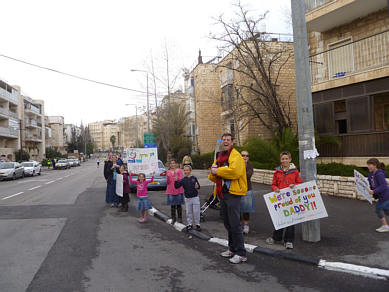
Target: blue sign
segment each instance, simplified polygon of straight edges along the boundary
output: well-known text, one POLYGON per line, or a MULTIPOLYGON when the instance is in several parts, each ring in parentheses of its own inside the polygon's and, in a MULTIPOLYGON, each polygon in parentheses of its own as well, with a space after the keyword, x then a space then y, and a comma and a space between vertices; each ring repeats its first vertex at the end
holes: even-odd
POLYGON ((158 148, 157 144, 144 144, 144 148, 158 148))
POLYGON ((218 139, 217 142, 220 143, 222 142, 222 139, 218 139))

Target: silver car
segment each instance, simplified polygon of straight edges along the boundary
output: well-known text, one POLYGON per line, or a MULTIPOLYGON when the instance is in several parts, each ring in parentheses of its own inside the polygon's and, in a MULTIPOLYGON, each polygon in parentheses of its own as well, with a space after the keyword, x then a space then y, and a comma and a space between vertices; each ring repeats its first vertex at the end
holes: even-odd
POLYGON ((1 163, 0 164, 0 179, 15 179, 19 177, 23 178, 25 174, 24 172, 24 168, 20 163, 16 162, 3 162, 1 163))
POLYGON ((68 159, 62 159, 58 160, 55 166, 56 169, 69 169, 71 167, 69 162, 68 159))
POLYGON ((33 176, 37 175, 41 175, 41 165, 39 162, 35 161, 30 161, 26 162, 22 162, 21 164, 24 168, 24 171, 25 175, 33 176))
MULTIPOLYGON (((148 190, 166 189, 167 187, 166 172, 167 171, 165 167, 161 161, 159 159, 158 164, 158 171, 155 172, 154 178, 153 182, 148 184, 148 190)), ((132 192, 136 192, 136 185, 131 183, 130 182, 130 187, 132 192)), ((152 176, 152 174, 146 174, 146 180, 150 180, 152 176)), ((132 173, 134 181, 135 180, 138 174, 137 174, 132 173)))

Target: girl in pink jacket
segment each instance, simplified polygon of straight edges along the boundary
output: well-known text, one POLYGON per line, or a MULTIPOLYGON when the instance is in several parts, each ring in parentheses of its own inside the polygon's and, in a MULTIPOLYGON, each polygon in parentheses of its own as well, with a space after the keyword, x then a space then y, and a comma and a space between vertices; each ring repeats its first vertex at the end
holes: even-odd
POLYGON ((154 177, 154 172, 153 172, 151 180, 146 180, 146 177, 144 173, 140 173, 137 180, 135 182, 132 178, 132 172, 130 172, 129 178, 130 182, 137 185, 137 194, 138 200, 137 207, 136 209, 141 211, 141 216, 138 220, 139 223, 143 223, 147 221, 147 210, 151 209, 152 207, 150 202, 148 198, 147 187, 147 185, 153 181, 154 177))
POLYGON ((166 178, 167 180, 167 188, 166 192, 167 196, 167 204, 171 206, 171 210, 172 224, 176 222, 178 216, 178 222, 182 223, 182 206, 184 203, 184 191, 183 187, 175 188, 175 179, 180 180, 183 178, 183 174, 182 170, 178 168, 178 165, 175 159, 170 159, 170 168, 167 172, 166 178), (177 216, 175 215, 177 211, 177 216))

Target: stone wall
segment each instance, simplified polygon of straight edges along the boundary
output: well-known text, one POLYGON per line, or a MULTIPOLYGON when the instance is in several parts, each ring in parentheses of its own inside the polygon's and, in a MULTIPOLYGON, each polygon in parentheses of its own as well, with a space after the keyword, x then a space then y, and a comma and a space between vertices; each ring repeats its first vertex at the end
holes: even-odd
MULTIPOLYGON (((354 199, 365 200, 361 195, 357 194, 354 181, 354 177, 347 177, 324 175, 318 175, 317 184, 321 193, 323 194, 354 199)), ((274 171, 272 170, 254 169, 254 173, 252 177, 252 182, 266 184, 271 185, 274 171)), ((389 179, 387 179, 387 183, 389 184, 389 179)))

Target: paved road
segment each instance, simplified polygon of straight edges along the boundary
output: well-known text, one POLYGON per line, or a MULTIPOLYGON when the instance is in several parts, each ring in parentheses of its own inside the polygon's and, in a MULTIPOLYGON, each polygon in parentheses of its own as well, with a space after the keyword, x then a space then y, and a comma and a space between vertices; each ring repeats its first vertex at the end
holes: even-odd
MULTIPOLYGON (((217 255, 223 248, 197 239, 189 239, 185 234, 177 232, 171 227, 153 218, 146 224, 142 225, 135 222, 138 214, 133 207, 135 201, 133 197, 129 214, 119 214, 116 209, 111 208, 104 203, 105 185, 102 175, 102 168, 97 169, 93 162, 88 162, 81 167, 62 171, 47 171, 42 176, 11 182, 0 182, 0 291, 211 291, 320 291, 389 291, 389 287, 387 282, 327 271, 310 266, 259 255, 251 255, 247 264, 234 266, 217 255), (19 195, 3 199, 19 193, 19 195)), ((164 196, 162 192, 154 192, 153 196, 164 196)))

